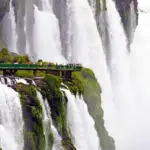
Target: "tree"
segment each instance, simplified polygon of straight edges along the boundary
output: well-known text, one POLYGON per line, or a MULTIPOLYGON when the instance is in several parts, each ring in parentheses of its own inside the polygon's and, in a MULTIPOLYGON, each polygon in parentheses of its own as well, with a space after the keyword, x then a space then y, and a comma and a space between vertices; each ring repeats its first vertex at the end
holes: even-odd
POLYGON ((2 48, 2 50, 0 52, 0 63, 10 63, 11 61, 11 57, 9 52, 8 49, 4 48, 2 48))
POLYGON ((3 48, 2 49, 0 52, 2 55, 10 55, 9 51, 7 50, 9 49, 3 48))
POLYGON ((17 55, 13 57, 13 62, 16 63, 14 62, 22 63, 26 63, 30 61, 28 55, 20 56, 21 55, 17 55))

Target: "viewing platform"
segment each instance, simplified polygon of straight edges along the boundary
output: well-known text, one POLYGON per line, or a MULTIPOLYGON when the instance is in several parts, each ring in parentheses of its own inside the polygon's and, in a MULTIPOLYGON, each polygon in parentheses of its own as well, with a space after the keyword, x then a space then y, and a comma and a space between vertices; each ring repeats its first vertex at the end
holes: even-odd
POLYGON ((19 70, 29 70, 33 71, 33 74, 36 78, 36 72, 39 71, 40 71, 52 74, 58 76, 59 76, 65 79, 66 78, 71 79, 72 75, 72 72, 79 71, 81 71, 82 67, 82 65, 78 64, 70 64, 64 65, 60 64, 52 65, 51 64, 47 65, 31 64, 10 64, 0 63, 0 70, 4 71, 3 72, 3 76, 15 76, 16 72, 19 70))

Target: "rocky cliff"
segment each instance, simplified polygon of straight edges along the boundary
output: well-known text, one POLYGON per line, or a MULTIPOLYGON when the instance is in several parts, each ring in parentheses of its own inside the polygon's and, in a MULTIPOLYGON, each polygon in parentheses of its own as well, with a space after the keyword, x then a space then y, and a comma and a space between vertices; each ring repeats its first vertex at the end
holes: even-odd
POLYGON ((114 0, 116 1, 116 5, 118 10, 121 17, 121 19, 123 23, 124 27, 128 40, 128 44, 129 46, 132 41, 133 35, 132 31, 133 32, 134 32, 136 27, 138 23, 138 8, 137 10, 138 4, 138 0, 114 0))
POLYGON ((8 5, 9 7, 9 0, 1 0, 0 3, 0 23, 2 19, 5 14, 9 9, 8 5))
POLYGON ((130 6, 131 2, 133 2, 135 11, 136 13, 136 18, 137 16, 136 20, 138 24, 138 14, 137 7, 138 3, 137 0, 114 0, 116 1, 116 5, 120 14, 122 21, 125 27, 128 21, 129 15, 130 6))

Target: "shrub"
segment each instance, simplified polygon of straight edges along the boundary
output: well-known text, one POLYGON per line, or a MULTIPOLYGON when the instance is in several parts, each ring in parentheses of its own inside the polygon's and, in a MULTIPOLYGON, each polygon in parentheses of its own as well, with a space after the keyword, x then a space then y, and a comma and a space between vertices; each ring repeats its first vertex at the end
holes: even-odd
POLYGON ((28 71, 24 70, 19 70, 16 72, 16 76, 19 77, 33 78, 34 76, 33 75, 33 71, 30 71, 26 70, 28 71))

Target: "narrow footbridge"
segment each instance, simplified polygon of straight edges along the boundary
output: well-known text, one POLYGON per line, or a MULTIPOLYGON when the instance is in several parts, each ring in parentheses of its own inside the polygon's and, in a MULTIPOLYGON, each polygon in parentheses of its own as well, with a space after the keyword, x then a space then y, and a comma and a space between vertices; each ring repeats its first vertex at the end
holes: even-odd
POLYGON ((31 64, 8 64, 0 63, 0 70, 4 71, 3 72, 3 75, 6 76, 10 76, 14 75, 15 77, 16 72, 19 70, 29 70, 33 71, 33 75, 36 76, 36 72, 39 71, 40 71, 53 74, 53 75, 60 76, 63 78, 68 78, 70 79, 72 75, 72 72, 77 71, 81 71, 82 67, 80 64, 75 64, 59 65, 47 65, 31 64))

